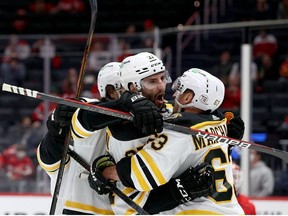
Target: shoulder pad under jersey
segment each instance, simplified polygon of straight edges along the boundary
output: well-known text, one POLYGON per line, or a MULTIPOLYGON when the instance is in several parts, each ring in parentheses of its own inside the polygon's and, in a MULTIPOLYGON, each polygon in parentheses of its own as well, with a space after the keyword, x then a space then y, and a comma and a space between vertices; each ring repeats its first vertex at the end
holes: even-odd
POLYGON ((221 119, 222 119, 222 117, 218 115, 215 115, 215 113, 199 114, 194 114, 187 112, 183 112, 179 113, 176 113, 170 116, 166 121, 170 123, 187 127, 190 127, 196 124, 197 124, 208 121, 217 121, 221 119))

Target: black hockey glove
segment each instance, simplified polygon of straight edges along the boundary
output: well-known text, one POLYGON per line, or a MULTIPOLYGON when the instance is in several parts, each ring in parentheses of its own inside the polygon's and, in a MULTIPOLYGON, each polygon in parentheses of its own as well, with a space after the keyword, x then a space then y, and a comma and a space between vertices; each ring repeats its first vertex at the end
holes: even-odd
POLYGON ((47 125, 48 132, 51 138, 57 143, 64 144, 66 135, 69 131, 71 129, 67 126, 65 127, 61 127, 58 123, 56 123, 53 117, 53 114, 50 114, 46 122, 46 127, 47 125))
POLYGON ((242 139, 244 134, 245 128, 244 121, 238 116, 239 117, 235 117, 229 120, 231 121, 227 124, 228 135, 227 133, 228 137, 230 137, 236 139, 242 139))
POLYGON ((133 120, 134 124, 137 128, 141 129, 142 132, 148 135, 149 135, 162 132, 163 128, 163 121, 162 116, 159 112, 158 109, 153 102, 143 96, 133 93, 126 91, 121 97, 119 100, 119 104, 128 108, 129 112, 133 115, 133 120))
POLYGON ((77 108, 76 108, 69 106, 61 104, 58 104, 54 111, 53 110, 54 115, 54 119, 56 123, 58 123, 61 127, 70 126, 71 124, 71 120, 73 115, 77 108))
POLYGON ((175 200, 180 204, 188 202, 193 200, 196 198, 201 197, 205 197, 212 193, 214 189, 214 170, 212 166, 208 163, 207 162, 200 164, 194 168, 190 167, 183 173, 177 178, 174 179, 174 183, 170 183, 171 181, 169 183, 171 192, 175 200))
POLYGON ((92 189, 96 191, 99 195, 106 194, 110 192, 110 188, 111 184, 115 184, 115 181, 106 179, 101 173, 107 167, 115 165, 115 162, 113 158, 109 155, 104 155, 99 157, 94 160, 91 167, 90 168, 90 173, 88 177, 89 184, 92 189))

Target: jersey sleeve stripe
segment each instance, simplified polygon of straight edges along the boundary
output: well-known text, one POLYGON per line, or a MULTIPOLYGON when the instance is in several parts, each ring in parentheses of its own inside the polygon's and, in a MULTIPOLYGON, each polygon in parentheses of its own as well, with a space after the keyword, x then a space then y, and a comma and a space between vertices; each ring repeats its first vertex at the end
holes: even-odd
MULTIPOLYGON (((40 144, 37 149, 37 159, 40 166, 47 172, 52 172, 50 173, 57 171, 59 169, 60 165, 60 161, 57 162, 53 164, 46 164, 43 162, 42 162, 40 154, 40 145, 42 144, 40 144)), ((70 157, 68 154, 66 158, 65 167, 70 161, 70 157)))
POLYGON ((143 158, 144 158, 146 162, 146 163, 144 164, 149 165, 151 171, 153 172, 154 176, 156 176, 158 183, 158 185, 162 185, 168 182, 166 180, 165 178, 162 174, 152 157, 144 150, 143 149, 141 150, 136 154, 138 154, 143 158))
POLYGON ((176 215, 221 215, 223 214, 219 214, 219 213, 207 210, 183 210, 185 211, 177 212, 176 215))
POLYGON ((142 191, 149 191, 150 189, 150 188, 147 183, 140 170, 138 166, 139 166, 139 165, 136 160, 136 157, 133 156, 131 159, 131 167, 132 171, 134 174, 137 180, 140 185, 142 191))
POLYGON ((66 200, 68 201, 65 201, 65 205, 63 206, 76 210, 80 211, 79 210, 89 213, 105 215, 113 215, 114 213, 112 211, 104 209, 97 208, 91 205, 87 205, 82 203, 66 200))
POLYGON ((78 139, 85 138, 80 136, 75 132, 73 127, 71 127, 71 130, 72 134, 71 134, 74 140, 74 138, 80 138, 78 139))
POLYGON ((197 124, 196 124, 190 127, 193 129, 200 129, 206 126, 208 126, 220 124, 226 121, 226 118, 223 119, 218 121, 207 121, 197 124))
POLYGON ((75 136, 72 137, 74 138, 79 137, 86 138, 92 135, 93 133, 93 132, 86 130, 85 130, 77 119, 78 113, 79 113, 79 109, 73 114, 72 121, 72 132, 75 136))
POLYGON ((126 195, 130 194, 130 193, 135 191, 135 189, 128 187, 126 187, 122 192, 126 195))
MULTIPOLYGON (((137 198, 132 200, 134 201, 134 202, 139 205, 141 202, 145 197, 146 193, 144 192, 139 192, 141 193, 137 193, 137 198)), ((135 210, 130 208, 131 209, 128 209, 125 213, 125 215, 131 214, 130 215, 136 212, 135 210)))

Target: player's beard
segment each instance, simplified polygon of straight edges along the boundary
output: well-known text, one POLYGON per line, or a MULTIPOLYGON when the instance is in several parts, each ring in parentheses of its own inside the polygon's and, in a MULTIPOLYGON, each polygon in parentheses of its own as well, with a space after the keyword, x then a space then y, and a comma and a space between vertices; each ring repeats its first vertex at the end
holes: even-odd
POLYGON ((160 110, 163 106, 164 102, 164 96, 165 91, 161 91, 163 90, 160 91, 155 94, 151 93, 152 94, 144 94, 143 92, 143 97, 144 95, 147 99, 151 100, 160 110))

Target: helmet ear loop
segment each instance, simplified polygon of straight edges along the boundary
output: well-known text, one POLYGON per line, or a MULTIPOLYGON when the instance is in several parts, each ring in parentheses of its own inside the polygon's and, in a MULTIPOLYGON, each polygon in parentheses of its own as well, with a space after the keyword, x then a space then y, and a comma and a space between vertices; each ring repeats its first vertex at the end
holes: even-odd
POLYGON ((177 104, 178 105, 178 109, 176 111, 177 113, 181 112, 182 108, 183 105, 178 101, 178 99, 181 94, 181 92, 177 90, 176 89, 175 95, 175 99, 174 100, 177 104))
POLYGON ((117 83, 114 85, 116 92, 116 93, 118 97, 119 98, 120 98, 123 92, 123 89, 125 88, 123 88, 121 83, 117 83))
POLYGON ((174 99, 176 103, 177 103, 179 107, 178 108, 177 113, 182 111, 182 109, 189 107, 194 107, 194 103, 192 99, 191 103, 185 104, 181 104, 178 100, 178 99, 181 94, 182 93, 178 90, 174 93, 176 93, 175 98, 176 99, 174 99))
POLYGON ((132 83, 134 82, 129 82, 128 84, 128 88, 130 92, 139 93, 140 93, 142 89, 141 86, 137 86, 139 85, 132 83))

